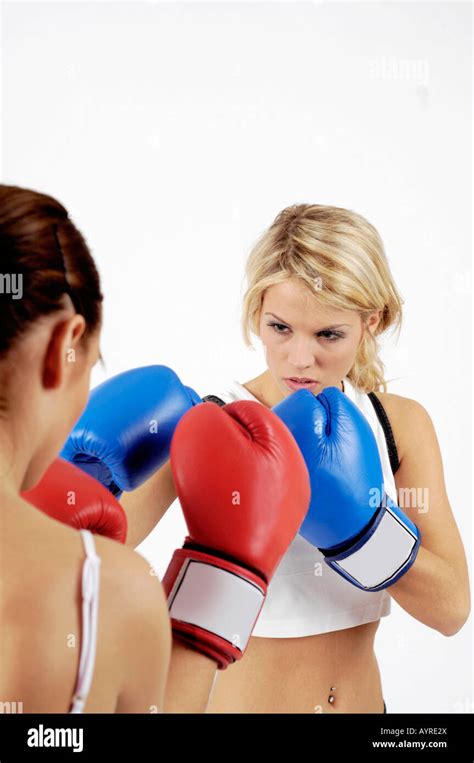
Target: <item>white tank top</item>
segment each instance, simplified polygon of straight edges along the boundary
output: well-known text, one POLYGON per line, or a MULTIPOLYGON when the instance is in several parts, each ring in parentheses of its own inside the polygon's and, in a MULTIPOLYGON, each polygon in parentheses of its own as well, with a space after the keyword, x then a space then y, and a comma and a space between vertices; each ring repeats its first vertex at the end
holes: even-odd
MULTIPOLYGON (((391 597, 386 590, 374 592, 361 591, 325 564, 322 553, 297 533, 282 559, 269 585, 266 599, 252 634, 258 637, 301 637, 340 630, 378 620, 391 612, 391 597)), ((369 422, 376 438, 382 465, 385 489, 390 498, 397 503, 397 494, 384 432, 371 401, 366 393, 359 391, 348 379, 344 377, 344 392, 363 413, 369 422)), ((240 382, 233 381, 227 390, 213 393, 226 403, 242 399, 257 400, 240 382)))

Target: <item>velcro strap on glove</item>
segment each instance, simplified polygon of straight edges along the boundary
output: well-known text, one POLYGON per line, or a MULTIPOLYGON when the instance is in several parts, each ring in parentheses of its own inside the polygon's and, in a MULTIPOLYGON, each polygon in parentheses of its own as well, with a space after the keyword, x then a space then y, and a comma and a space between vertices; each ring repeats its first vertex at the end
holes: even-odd
POLYGON ((266 593, 266 584, 261 578, 247 569, 225 559, 188 548, 176 550, 167 572, 174 579, 168 594, 168 607, 172 620, 189 624, 205 630, 223 639, 243 653, 247 645, 264 601, 266 593))
POLYGON ((421 540, 421 535, 417 527, 393 501, 385 494, 384 499, 374 522, 366 532, 353 545, 336 554, 331 554, 325 551, 325 562, 355 586, 368 591, 377 591, 386 588, 394 583, 407 572, 415 560, 421 540))

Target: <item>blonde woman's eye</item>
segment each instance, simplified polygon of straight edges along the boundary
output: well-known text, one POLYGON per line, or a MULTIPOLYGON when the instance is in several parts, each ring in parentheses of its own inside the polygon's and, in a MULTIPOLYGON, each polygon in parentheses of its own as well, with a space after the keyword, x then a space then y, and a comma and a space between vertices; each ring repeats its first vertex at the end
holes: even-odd
POLYGON ((324 337, 327 341, 332 342, 337 341, 337 340, 342 338, 345 336, 343 333, 331 331, 324 331, 319 333, 319 335, 324 337))
POLYGON ((277 332, 275 333, 283 334, 286 332, 283 330, 289 328, 284 325, 285 324, 281 324, 274 322, 272 322, 266 325, 273 327, 272 328, 277 332))
MULTIPOLYGON (((334 342, 345 337, 345 333, 328 330, 327 331, 318 332, 317 336, 322 336, 326 341, 330 342, 334 342)), ((273 328, 276 333, 282 335, 287 334, 289 330, 288 327, 283 324, 276 322, 271 322, 267 324, 267 325, 273 328)))

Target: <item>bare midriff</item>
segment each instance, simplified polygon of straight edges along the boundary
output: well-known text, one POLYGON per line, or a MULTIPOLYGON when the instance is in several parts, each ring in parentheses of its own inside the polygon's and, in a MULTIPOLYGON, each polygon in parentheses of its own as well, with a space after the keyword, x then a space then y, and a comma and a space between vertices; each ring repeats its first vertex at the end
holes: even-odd
POLYGON ((383 697, 379 669, 374 650, 374 639, 380 620, 333 632, 298 638, 274 638, 252 637, 243 658, 223 671, 218 671, 207 713, 383 713, 383 697))

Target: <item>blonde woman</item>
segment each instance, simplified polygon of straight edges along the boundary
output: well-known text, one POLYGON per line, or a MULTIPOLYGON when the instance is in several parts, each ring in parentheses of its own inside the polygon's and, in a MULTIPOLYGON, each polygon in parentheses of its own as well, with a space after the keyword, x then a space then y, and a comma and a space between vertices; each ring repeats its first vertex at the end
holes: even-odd
MULTIPOLYGON (((381 239, 374 227, 358 213, 336 207, 301 204, 284 209, 255 245, 246 264, 247 286, 243 310, 243 335, 248 346, 251 331, 263 342, 267 367, 255 378, 243 383, 233 381, 226 390, 212 390, 209 398, 220 404, 239 399, 255 400, 271 408, 298 389, 309 389, 315 396, 328 387, 338 387, 366 416, 377 442, 386 492, 396 501, 401 490, 422 487, 430 502, 429 508, 403 504, 403 509, 423 537, 415 562, 402 577, 386 589, 373 592, 359 589, 324 564, 321 552, 298 534, 280 563, 247 648, 246 659, 218 674, 207 712, 386 713, 374 641, 381 618, 390 614, 392 596, 408 614, 444 635, 457 634, 470 612, 470 594, 465 552, 446 492, 441 454, 432 420, 420 402, 388 392, 377 341, 388 329, 401 327, 403 303, 392 276, 381 239)), ((143 487, 121 499, 130 520, 129 544, 136 545, 149 533, 176 497, 168 462, 143 487)), ((189 680, 190 658, 182 648, 171 666, 175 685, 189 680)), ((187 710, 182 703, 166 709, 187 710)), ((200 681, 194 669, 193 681, 200 681)))

